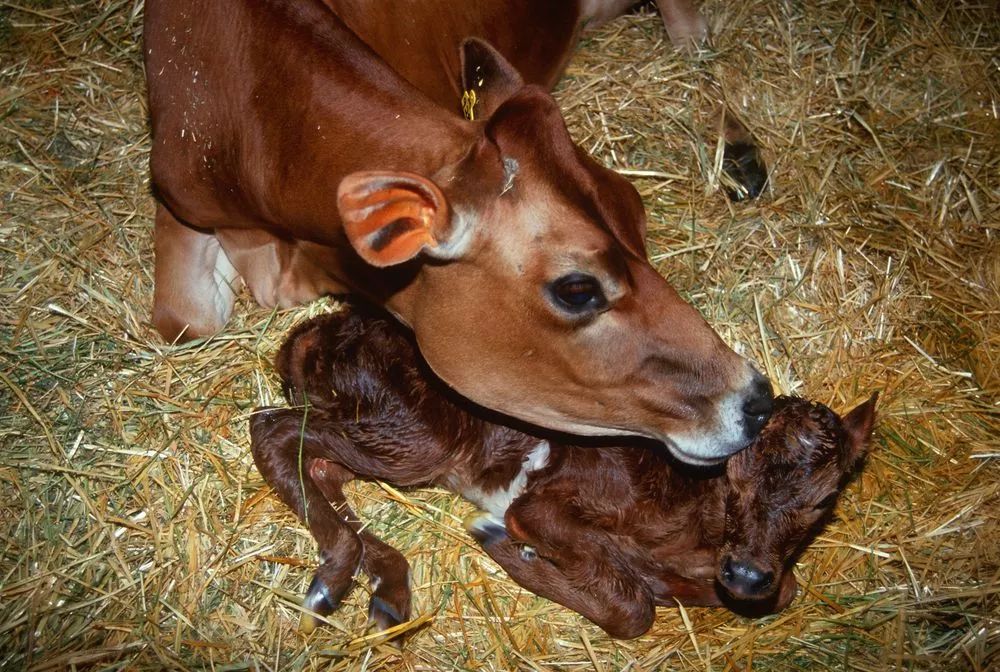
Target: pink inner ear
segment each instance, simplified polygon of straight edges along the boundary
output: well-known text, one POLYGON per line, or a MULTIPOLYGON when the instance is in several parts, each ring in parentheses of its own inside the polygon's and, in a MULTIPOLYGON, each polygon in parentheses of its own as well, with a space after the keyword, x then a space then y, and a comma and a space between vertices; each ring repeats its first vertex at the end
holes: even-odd
POLYGON ((352 213, 358 217, 352 221, 345 221, 345 227, 350 227, 349 235, 368 236, 379 233, 386 234, 386 230, 405 222, 405 228, 410 229, 429 224, 429 209, 416 198, 408 198, 391 201, 380 202, 352 213))
POLYGON ((447 206, 436 185, 419 175, 384 173, 358 173, 347 176, 341 183, 338 193, 338 204, 345 232, 358 254, 369 263, 381 267, 402 263, 416 256, 424 249, 439 244, 434 229, 447 220, 447 206))

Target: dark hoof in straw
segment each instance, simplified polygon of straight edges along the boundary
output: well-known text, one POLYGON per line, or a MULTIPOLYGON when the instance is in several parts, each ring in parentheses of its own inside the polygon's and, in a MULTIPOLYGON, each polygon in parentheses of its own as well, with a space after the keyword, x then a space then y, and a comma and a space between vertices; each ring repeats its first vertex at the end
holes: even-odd
POLYGON ((302 613, 299 625, 299 630, 306 634, 313 632, 322 622, 315 615, 326 616, 332 613, 339 607, 345 593, 346 589, 334 593, 318 576, 314 576, 302 605, 307 611, 302 613))
POLYGON ((733 201, 739 201, 756 198, 763 190, 767 182, 768 177, 767 170, 758 148, 753 144, 745 142, 725 143, 723 161, 723 170, 738 187, 724 186, 727 196, 733 201))
POLYGON ((400 611, 383 599, 376 596, 372 596, 370 601, 369 614, 369 619, 374 622, 379 630, 386 630, 396 626, 408 620, 400 611))
POLYGON ((479 514, 466 519, 465 524, 466 529, 471 535, 481 546, 486 547, 508 540, 509 536, 505 527, 490 516, 485 514, 479 514))

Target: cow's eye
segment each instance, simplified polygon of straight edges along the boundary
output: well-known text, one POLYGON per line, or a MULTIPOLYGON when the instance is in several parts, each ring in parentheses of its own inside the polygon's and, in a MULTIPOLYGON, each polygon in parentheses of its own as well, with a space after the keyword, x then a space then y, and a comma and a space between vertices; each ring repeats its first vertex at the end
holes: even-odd
POLYGON ((597 279, 590 275, 579 273, 571 273, 556 280, 549 285, 549 292, 555 305, 560 309, 575 315, 602 310, 607 306, 607 301, 600 283, 597 279))

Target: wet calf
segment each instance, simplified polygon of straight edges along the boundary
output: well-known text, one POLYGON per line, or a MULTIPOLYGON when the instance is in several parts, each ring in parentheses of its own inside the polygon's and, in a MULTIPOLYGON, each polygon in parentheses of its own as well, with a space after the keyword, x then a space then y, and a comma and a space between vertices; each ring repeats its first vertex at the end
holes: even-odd
MULTIPOLYGON (((467 525, 484 550, 521 586, 581 613, 615 637, 636 637, 650 628, 656 605, 721 605, 749 613, 775 612, 786 607, 795 595, 794 561, 827 519, 841 490, 866 454, 874 419, 874 397, 841 418, 824 406, 798 398, 778 398, 773 415, 754 443, 712 473, 690 471, 661 451, 619 447, 579 447, 535 436, 487 419, 491 413, 473 408, 431 376, 402 328, 382 316, 355 308, 311 320, 295 328, 278 354, 277 365, 292 409, 260 409, 251 422, 253 457, 263 477, 308 526, 319 545, 320 562, 304 605, 320 615, 337 609, 359 568, 372 579, 371 618, 384 629, 410 617, 409 567, 402 555, 364 529, 344 498, 342 486, 353 478, 378 479, 400 486, 440 485, 465 497, 482 510, 467 525)), ((312 630, 318 621, 307 614, 302 629, 312 630)))

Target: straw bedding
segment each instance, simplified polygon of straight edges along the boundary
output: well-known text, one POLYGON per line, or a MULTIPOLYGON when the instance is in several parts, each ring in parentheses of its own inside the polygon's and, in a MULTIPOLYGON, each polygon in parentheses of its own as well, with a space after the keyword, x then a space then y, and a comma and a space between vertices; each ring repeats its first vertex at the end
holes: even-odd
POLYGON ((276 314, 241 300, 225 335, 183 348, 163 345, 150 327, 152 210, 146 165, 148 141, 139 44, 141 0, 0 1, 0 669, 292 669, 771 670, 830 669, 986 670, 1000 662, 1000 367, 1000 13, 992 1, 706 1, 715 36, 712 51, 685 58, 669 49, 657 17, 648 10, 617 20, 586 39, 557 93, 576 139, 604 162, 631 175, 648 205, 650 252, 661 270, 728 340, 761 364, 780 390, 812 396, 842 410, 878 389, 883 393, 874 456, 841 502, 838 518, 796 568, 803 588, 793 606, 778 616, 752 621, 717 610, 661 610, 652 631, 638 640, 618 643, 567 610, 522 591, 470 543, 459 522, 469 507, 443 492, 361 484, 351 490, 372 530, 406 552, 414 567, 416 631, 401 651, 365 631, 366 586, 361 584, 328 627, 307 639, 296 632, 297 602, 309 581, 316 550, 307 533, 262 484, 248 453, 247 415, 255 407, 281 398, 270 360, 288 327, 334 305, 328 301, 276 314), (771 168, 771 186, 758 202, 730 205, 719 190, 718 147, 702 138, 719 90, 755 131, 771 168))

